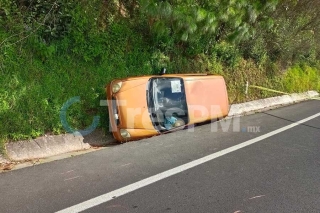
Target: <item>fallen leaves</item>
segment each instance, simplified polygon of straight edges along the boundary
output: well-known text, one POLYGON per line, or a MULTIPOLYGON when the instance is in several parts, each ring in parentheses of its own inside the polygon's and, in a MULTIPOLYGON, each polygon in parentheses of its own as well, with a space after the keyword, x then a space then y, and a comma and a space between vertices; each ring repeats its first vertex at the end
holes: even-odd
POLYGON ((4 164, 0 164, 0 170, 7 171, 12 170, 15 165, 16 164, 10 163, 2 163, 4 164))

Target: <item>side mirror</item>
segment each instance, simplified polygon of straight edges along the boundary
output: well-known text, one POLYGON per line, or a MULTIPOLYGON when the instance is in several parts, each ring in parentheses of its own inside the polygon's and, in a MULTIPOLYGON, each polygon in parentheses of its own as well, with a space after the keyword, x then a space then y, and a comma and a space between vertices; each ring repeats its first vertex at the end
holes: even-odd
POLYGON ((166 68, 161 68, 160 75, 164 75, 166 72, 166 68))

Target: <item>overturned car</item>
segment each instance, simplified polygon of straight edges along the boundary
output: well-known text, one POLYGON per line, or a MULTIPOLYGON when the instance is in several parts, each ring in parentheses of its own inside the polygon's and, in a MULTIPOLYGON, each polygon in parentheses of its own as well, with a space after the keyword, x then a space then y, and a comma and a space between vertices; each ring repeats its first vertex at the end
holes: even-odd
POLYGON ((183 128, 190 125, 218 119, 228 115, 229 108, 228 97, 225 82, 222 76, 206 74, 165 74, 161 75, 134 77, 114 80, 106 86, 110 124, 114 138, 118 141, 121 142, 145 138, 183 128))

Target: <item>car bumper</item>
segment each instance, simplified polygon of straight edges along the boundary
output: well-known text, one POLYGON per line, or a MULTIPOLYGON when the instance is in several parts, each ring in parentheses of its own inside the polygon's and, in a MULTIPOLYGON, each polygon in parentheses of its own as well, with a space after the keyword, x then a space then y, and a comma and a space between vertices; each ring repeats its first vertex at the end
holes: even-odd
POLYGON ((117 101, 113 98, 111 88, 111 84, 108 84, 106 88, 107 97, 108 109, 109 117, 109 121, 110 129, 112 133, 114 138, 118 141, 122 141, 125 140, 121 137, 120 130, 117 126, 118 126, 117 120, 115 118, 115 112, 116 108, 115 102, 117 101))
POLYGON ((121 124, 121 120, 122 120, 119 112, 118 101, 117 96, 113 94, 111 88, 111 84, 108 84, 106 88, 108 106, 109 120, 110 125, 113 136, 116 140, 120 142, 124 142, 141 139, 150 137, 159 134, 159 132, 154 129, 136 129, 126 128, 122 125, 121 124), (130 138, 123 138, 120 133, 120 129, 124 129, 130 134, 130 138))

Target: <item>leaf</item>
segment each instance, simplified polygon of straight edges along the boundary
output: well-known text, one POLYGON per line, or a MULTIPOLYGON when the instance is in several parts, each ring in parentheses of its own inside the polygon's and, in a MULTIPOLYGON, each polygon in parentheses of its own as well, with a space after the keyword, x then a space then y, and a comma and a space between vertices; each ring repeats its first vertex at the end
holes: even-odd
POLYGON ((162 2, 160 3, 160 7, 161 15, 165 18, 170 18, 171 14, 172 14, 172 10, 171 6, 169 2, 165 1, 166 2, 162 2))
POLYGON ((183 41, 187 41, 189 36, 190 35, 186 32, 182 34, 181 39, 183 41))
POLYGON ((204 9, 201 8, 197 10, 196 15, 196 21, 200 22, 200 21, 204 20, 207 16, 208 13, 206 13, 208 12, 204 9))
POLYGON ((6 163, 4 164, 0 164, 0 170, 8 171, 13 169, 14 165, 13 163, 6 163))
POLYGON ((197 26, 196 23, 193 22, 189 23, 188 30, 188 31, 191 35, 193 33, 197 30, 197 26))

